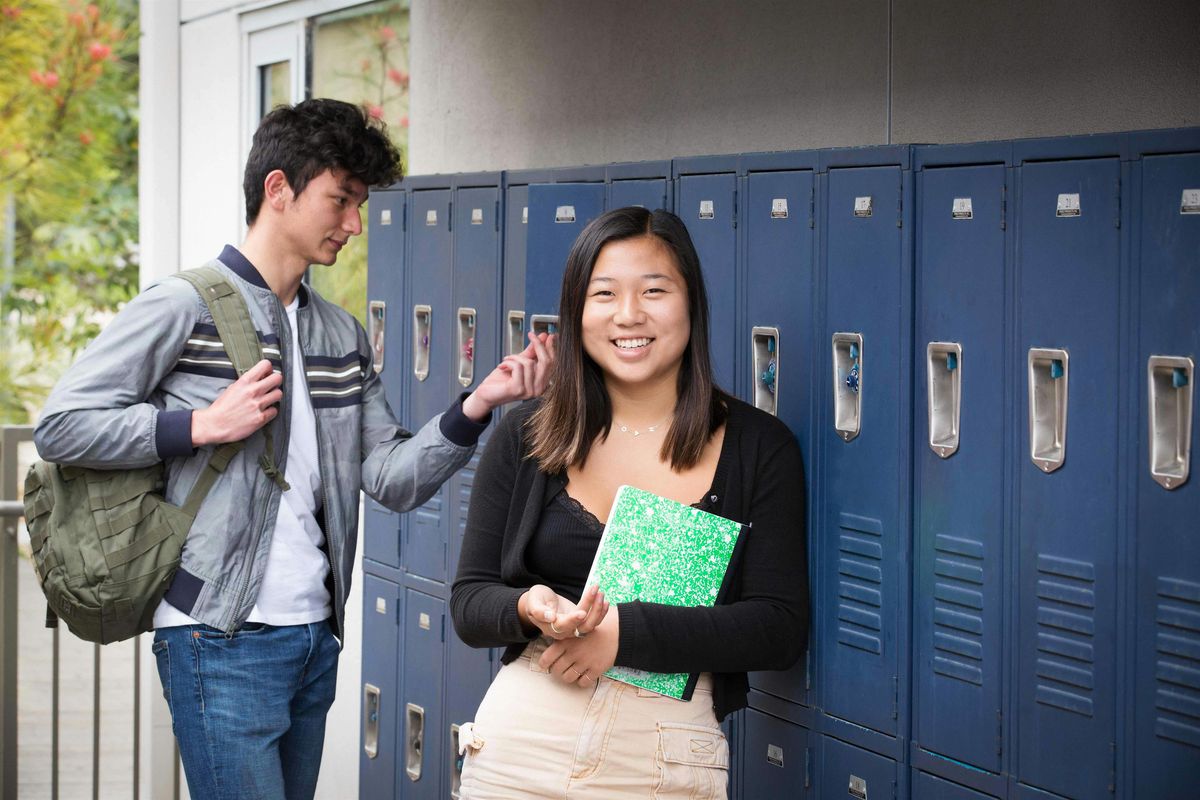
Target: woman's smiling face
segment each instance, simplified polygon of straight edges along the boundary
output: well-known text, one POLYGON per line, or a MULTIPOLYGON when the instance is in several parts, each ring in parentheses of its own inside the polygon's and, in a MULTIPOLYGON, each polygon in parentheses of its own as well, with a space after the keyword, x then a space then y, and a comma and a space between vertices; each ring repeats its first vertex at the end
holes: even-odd
POLYGON ((601 250, 593 268, 582 313, 582 342, 584 350, 600 368, 609 386, 640 387, 662 382, 673 391, 690 335, 690 324, 687 289, 670 249, 656 236, 645 236, 609 242, 601 250))

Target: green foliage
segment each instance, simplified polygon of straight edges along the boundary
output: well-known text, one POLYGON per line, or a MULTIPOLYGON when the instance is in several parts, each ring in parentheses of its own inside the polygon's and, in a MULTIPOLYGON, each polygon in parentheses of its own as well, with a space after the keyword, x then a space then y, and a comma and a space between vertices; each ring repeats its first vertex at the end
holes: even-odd
POLYGON ((29 421, 59 374, 113 312, 136 293, 138 282, 137 253, 137 8, 135 0, 106 0, 86 5, 78 0, 0 0, 0 207, 0 219, 12 227, 12 237, 0 235, 0 338, 4 343, 0 372, 0 423, 29 421))

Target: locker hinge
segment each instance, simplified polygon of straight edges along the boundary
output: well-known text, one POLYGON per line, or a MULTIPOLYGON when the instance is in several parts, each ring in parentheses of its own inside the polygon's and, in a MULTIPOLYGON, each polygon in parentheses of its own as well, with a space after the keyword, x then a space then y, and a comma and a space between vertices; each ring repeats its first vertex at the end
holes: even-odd
POLYGON ((451 200, 448 204, 447 218, 448 228, 447 227, 448 232, 452 232, 453 228, 453 203, 451 200))
POLYGON ((1115 783, 1117 760, 1117 747, 1115 742, 1110 742, 1110 751, 1112 759, 1110 766, 1110 779, 1108 787, 1109 794, 1115 794, 1115 783))
POLYGON ((811 775, 812 753, 811 747, 806 747, 805 752, 804 779, 804 786, 806 789, 811 787, 811 775))
POLYGON ((1004 184, 1001 189, 1001 211, 1000 230, 1006 230, 1007 208, 1007 188, 1004 184))
POLYGON ((667 196, 665 192, 661 197, 661 203, 659 207, 663 209, 667 209, 667 196))
POLYGON ((446 632, 445 627, 446 617, 443 612, 440 619, 440 634, 441 642, 445 644, 446 638, 446 632))
POLYGON ((892 715, 893 719, 898 719, 898 698, 899 694, 898 677, 893 675, 893 700, 892 715))
POLYGON ((738 210, 738 193, 736 189, 733 194, 732 217, 732 227, 736 229, 737 228, 738 210))
POLYGON ((494 204, 494 230, 499 232, 500 228, 499 223, 500 219, 499 210, 499 201, 497 200, 494 204))
POLYGON ((811 675, 812 665, 811 648, 806 649, 805 662, 806 660, 805 677, 805 687, 806 691, 811 689, 811 675))
POLYGON ((897 228, 903 228, 903 181, 901 180, 899 191, 898 205, 897 228))
POLYGON ((407 221, 406 204, 402 204, 401 209, 402 226, 401 227, 402 232, 407 233, 407 221))
POLYGON ((810 188, 810 197, 809 220, 808 220, 810 229, 815 228, 815 185, 810 188))
POLYGON ((1121 219, 1121 202, 1120 179, 1118 178, 1115 183, 1115 210, 1114 226, 1119 229, 1121 227, 1120 223, 1121 219))
POLYGON ((1003 725, 1002 712, 997 711, 996 745, 996 756, 1002 756, 1003 738, 1003 725))

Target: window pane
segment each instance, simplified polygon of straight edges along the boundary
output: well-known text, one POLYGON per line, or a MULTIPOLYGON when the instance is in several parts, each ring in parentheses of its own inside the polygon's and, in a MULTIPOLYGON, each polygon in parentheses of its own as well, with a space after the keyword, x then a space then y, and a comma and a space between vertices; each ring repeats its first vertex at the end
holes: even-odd
MULTIPOLYGON (((311 96, 335 98, 367 106, 369 113, 385 121, 391 140, 406 154, 407 146, 409 86, 409 2, 388 1, 369 4, 314 18, 312 26, 311 96)), ((312 285, 319 293, 352 313, 366 325, 367 225, 368 215, 364 209, 362 235, 353 239, 341 252, 334 267, 314 266, 309 272, 312 285)))
POLYGON ((278 105, 291 103, 291 64, 287 61, 283 61, 259 67, 260 83, 260 97, 259 120, 278 105))

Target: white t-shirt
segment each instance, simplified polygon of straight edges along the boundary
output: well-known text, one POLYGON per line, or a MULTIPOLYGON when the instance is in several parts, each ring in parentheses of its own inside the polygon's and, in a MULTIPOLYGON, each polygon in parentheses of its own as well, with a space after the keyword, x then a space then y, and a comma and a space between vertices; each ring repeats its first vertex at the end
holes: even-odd
MULTIPOLYGON (((290 436, 285 474, 290 489, 282 494, 265 572, 256 602, 247 620, 279 626, 304 624, 324 620, 332 614, 331 598, 325 584, 330 567, 322 547, 325 539, 315 516, 322 503, 315 418, 305 379, 296 318, 299 302, 298 297, 285 309, 292 334, 292 372, 285 391, 290 393, 290 436)), ((155 611, 154 628, 199 623, 164 600, 155 611)))

